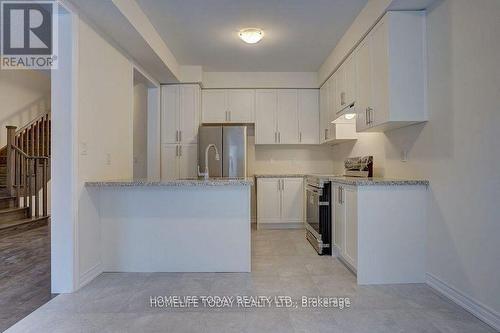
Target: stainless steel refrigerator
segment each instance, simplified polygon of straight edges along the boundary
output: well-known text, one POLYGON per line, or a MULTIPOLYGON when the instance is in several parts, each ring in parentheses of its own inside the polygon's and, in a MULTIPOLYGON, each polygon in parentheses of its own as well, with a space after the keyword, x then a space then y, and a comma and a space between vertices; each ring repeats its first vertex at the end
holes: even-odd
POLYGON ((220 156, 219 160, 216 160, 216 155, 214 150, 210 149, 208 153, 209 177, 227 177, 231 178, 238 177, 246 177, 247 173, 247 130, 246 126, 239 126, 203 125, 199 127, 198 140, 198 159, 199 169, 204 173, 205 167, 205 155, 207 146, 213 143, 216 147, 220 156))

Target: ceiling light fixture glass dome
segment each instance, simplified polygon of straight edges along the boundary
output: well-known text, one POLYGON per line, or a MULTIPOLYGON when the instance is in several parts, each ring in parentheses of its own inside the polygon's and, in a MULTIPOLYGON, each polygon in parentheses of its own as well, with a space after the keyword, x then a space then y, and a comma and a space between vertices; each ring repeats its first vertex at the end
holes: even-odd
POLYGON ((259 42, 264 36, 264 33, 262 29, 256 28, 247 28, 240 30, 238 34, 240 39, 246 43, 250 44, 254 44, 259 42))

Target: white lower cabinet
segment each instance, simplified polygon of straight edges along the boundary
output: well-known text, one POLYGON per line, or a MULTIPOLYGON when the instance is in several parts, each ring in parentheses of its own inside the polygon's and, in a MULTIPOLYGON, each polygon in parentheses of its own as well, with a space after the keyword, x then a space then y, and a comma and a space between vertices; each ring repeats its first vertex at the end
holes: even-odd
POLYGON ((332 181, 332 206, 333 211, 332 230, 333 247, 332 255, 337 257, 356 273, 357 283, 361 285, 377 284, 420 283, 426 282, 426 247, 425 243, 426 235, 427 187, 423 185, 395 185, 391 184, 347 185, 341 182, 332 181))
POLYGON ((197 178, 197 158, 198 152, 197 145, 193 144, 162 144, 161 161, 161 179, 165 181, 190 178, 197 178))
POLYGON ((279 228, 280 227, 290 227, 302 225, 304 218, 304 187, 302 178, 257 178, 257 222, 259 227, 279 228))
POLYGON ((352 269, 357 270, 357 264, 357 197, 356 188, 343 185, 334 185, 334 209, 333 234, 334 245, 338 255, 351 266, 352 269))

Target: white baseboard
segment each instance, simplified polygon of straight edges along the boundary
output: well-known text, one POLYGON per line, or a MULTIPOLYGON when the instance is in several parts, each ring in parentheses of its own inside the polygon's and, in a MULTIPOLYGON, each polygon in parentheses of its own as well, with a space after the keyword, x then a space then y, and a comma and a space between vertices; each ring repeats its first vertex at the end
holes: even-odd
POLYGON ((426 282, 430 287, 460 306, 495 329, 500 331, 500 314, 496 312, 492 309, 469 297, 428 272, 426 275, 426 282))
POLYGON ((83 287, 89 283, 95 278, 103 272, 101 262, 98 262, 84 273, 80 275, 79 282, 79 286, 78 284, 77 290, 83 287))

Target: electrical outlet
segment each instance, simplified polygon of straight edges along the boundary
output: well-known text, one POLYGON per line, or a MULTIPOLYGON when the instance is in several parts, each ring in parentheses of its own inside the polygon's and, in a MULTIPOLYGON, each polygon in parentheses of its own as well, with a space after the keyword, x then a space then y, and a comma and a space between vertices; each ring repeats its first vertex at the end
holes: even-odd
POLYGON ((88 150, 87 143, 85 142, 80 142, 80 155, 83 156, 87 156, 88 154, 88 150))
POLYGON ((106 165, 111 165, 111 153, 106 153, 106 165))
POLYGON ((402 150, 401 153, 401 161, 403 162, 407 162, 408 160, 408 151, 406 150, 402 150))

